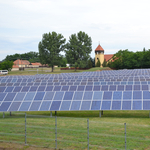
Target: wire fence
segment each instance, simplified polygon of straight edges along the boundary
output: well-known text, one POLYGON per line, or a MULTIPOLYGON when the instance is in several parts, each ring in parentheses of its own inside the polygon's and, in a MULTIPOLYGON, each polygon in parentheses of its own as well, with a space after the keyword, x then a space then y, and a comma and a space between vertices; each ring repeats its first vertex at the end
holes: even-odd
POLYGON ((150 141, 150 126, 142 125, 135 125, 137 126, 131 124, 121 123, 106 122, 99 120, 99 121, 92 119, 78 118, 56 117, 32 115, 28 115, 24 114, 20 114, 15 116, 10 117, 0 118, 0 141, 7 142, 11 142, 34 146, 43 147, 54 149, 85 149, 89 150, 90 149, 94 150, 101 149, 99 150, 108 149, 138 149, 140 146, 140 149, 150 149, 149 145, 150 141))

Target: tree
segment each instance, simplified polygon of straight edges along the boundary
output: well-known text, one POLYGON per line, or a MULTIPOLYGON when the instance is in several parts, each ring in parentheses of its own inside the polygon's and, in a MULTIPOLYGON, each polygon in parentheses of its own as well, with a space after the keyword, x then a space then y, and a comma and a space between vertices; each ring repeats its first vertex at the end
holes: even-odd
POLYGON ((52 73, 53 71, 54 65, 58 65, 59 64, 61 59, 60 60, 61 55, 60 57, 60 52, 64 50, 65 46, 65 43, 66 39, 60 34, 55 33, 57 32, 52 32, 51 34, 50 32, 48 33, 43 34, 43 37, 41 42, 40 40, 38 47, 39 51, 39 55, 40 61, 42 64, 48 64, 52 69, 52 73))
POLYGON ((104 61, 102 65, 104 67, 108 66, 107 65, 107 62, 105 58, 104 61))
POLYGON ((88 68, 92 68, 93 66, 91 59, 89 59, 88 62, 88 68))
POLYGON ((2 61, 4 62, 0 63, 0 70, 11 70, 13 65, 13 61, 2 61))
POLYGON ((95 66, 98 67, 102 66, 101 65, 101 63, 99 59, 98 60, 95 66))
POLYGON ((91 53, 92 49, 92 42, 91 37, 90 37, 84 32, 80 31, 80 32, 76 34, 72 34, 69 38, 69 41, 66 45, 66 54, 67 62, 70 64, 74 64, 75 68, 75 72, 77 67, 81 67, 83 68, 87 66, 87 61, 90 56, 88 55, 91 53))
POLYGON ((63 56, 59 59, 61 59, 60 62, 59 66, 62 67, 66 67, 67 61, 67 59, 63 56))
POLYGON ((95 67, 95 58, 90 57, 90 61, 92 62, 92 67, 95 67))

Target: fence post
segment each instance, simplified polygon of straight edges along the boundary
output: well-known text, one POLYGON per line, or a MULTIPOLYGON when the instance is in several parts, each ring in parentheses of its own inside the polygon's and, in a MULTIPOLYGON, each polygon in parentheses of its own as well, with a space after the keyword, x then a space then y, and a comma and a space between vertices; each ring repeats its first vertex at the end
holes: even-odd
POLYGON ((50 117, 52 117, 52 111, 50 111, 50 117))
POLYGON ((126 150, 126 123, 124 123, 125 129, 125 150, 126 150))
POLYGON ((87 120, 87 144, 88 150, 89 150, 89 117, 87 120))
POLYGON ((101 117, 101 111, 99 111, 99 117, 101 117))
POLYGON ((55 116, 55 149, 57 149, 57 116, 55 116))
POLYGON ((5 113, 3 111, 3 118, 5 118, 5 113))
POLYGON ((26 111, 25 114, 25 146, 27 144, 26 135, 26 111))

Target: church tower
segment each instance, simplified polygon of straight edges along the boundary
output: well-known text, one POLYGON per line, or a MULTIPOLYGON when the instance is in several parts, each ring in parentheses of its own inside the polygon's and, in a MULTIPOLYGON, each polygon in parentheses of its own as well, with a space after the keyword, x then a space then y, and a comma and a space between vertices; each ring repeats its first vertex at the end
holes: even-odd
POLYGON ((104 50, 100 45, 100 43, 95 50, 95 66, 99 58, 101 64, 101 68, 104 61, 104 50))

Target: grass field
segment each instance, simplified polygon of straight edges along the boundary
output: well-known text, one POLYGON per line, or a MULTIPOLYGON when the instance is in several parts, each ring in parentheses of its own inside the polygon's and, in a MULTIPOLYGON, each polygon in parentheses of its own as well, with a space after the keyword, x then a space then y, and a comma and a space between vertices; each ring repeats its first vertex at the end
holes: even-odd
POLYGON ((86 70, 75 70, 77 71, 71 70, 60 70, 59 66, 58 68, 57 66, 54 70, 54 72, 51 72, 51 68, 27 68, 23 71, 10 71, 8 75, 28 75, 43 74, 53 74, 68 73, 76 73, 81 72, 85 71, 83 72, 88 71, 95 71, 104 69, 104 70, 107 68, 102 68, 96 67, 86 70))
MULTIPOLYGON (((115 149, 125 149, 125 128, 124 123, 126 123, 127 148, 131 150, 150 150, 150 124, 149 111, 105 111, 100 119, 99 115, 99 111, 75 111, 67 112, 57 112, 57 149, 87 149, 87 118, 89 118, 89 141, 90 149, 95 150, 100 149, 104 150, 115 149)), ((27 112, 27 144, 38 146, 30 149, 35 149, 38 147, 42 147, 51 149, 55 149, 55 117, 50 117, 50 112, 27 112)), ((6 142, 18 143, 21 143, 25 150, 29 149, 29 146, 24 146, 25 138, 24 139, 25 131, 25 117, 24 113, 15 114, 14 111, 10 117, 7 112, 4 119, 1 112, 0 115, 0 140, 5 142, 1 143, 0 142, 0 146, 6 142)), ((55 115, 53 111, 53 116, 55 115)))

